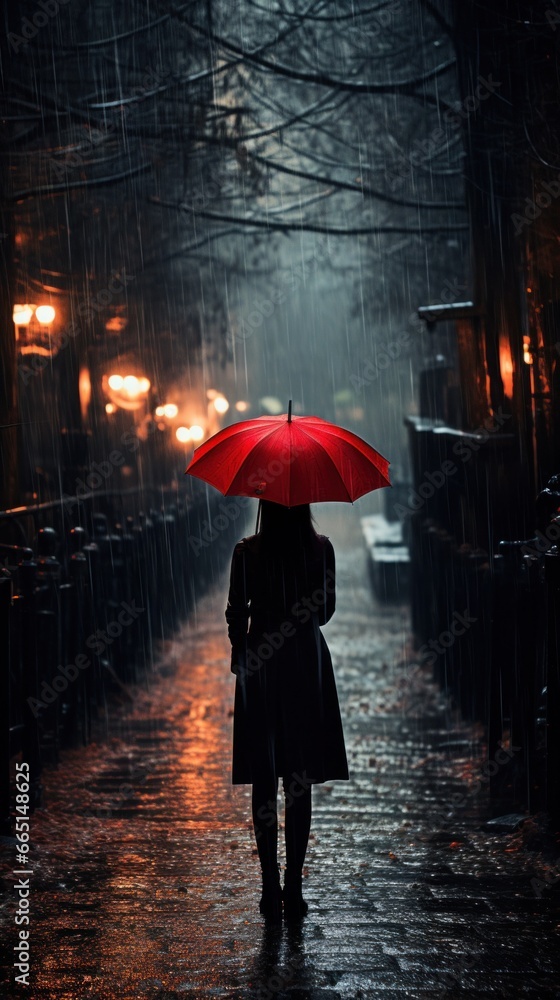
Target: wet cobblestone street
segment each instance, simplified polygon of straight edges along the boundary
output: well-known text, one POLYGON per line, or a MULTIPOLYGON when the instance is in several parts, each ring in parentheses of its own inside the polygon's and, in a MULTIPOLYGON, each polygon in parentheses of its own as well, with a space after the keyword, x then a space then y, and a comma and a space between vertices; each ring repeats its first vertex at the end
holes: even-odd
MULTIPOLYGON (((258 911, 260 876, 250 817, 250 786, 230 785, 233 677, 229 669, 229 649, 224 614, 229 566, 164 651, 156 674, 118 701, 91 746, 64 751, 58 768, 45 769, 44 807, 31 816, 31 987, 15 985, 11 966, 14 942, 13 841, 2 842, 3 872, 7 873, 2 908, 4 984, 2 995, 62 1000, 91 997, 106 1000, 290 997, 294 1000, 494 998, 549 998, 560 997, 560 920, 556 882, 536 893, 532 879, 543 880, 546 862, 530 847, 531 819, 513 833, 486 825, 491 813, 485 783, 479 781, 484 754, 483 733, 460 720, 431 680, 431 668, 418 668, 407 646, 410 628, 407 605, 379 605, 372 595, 360 527, 360 506, 324 505, 315 510, 319 530, 332 538, 337 558, 337 611, 323 631, 332 654, 342 714, 351 779, 314 787, 312 832, 303 875, 309 914, 301 925, 268 930, 258 911)), ((283 826, 278 837, 283 861, 283 826)))

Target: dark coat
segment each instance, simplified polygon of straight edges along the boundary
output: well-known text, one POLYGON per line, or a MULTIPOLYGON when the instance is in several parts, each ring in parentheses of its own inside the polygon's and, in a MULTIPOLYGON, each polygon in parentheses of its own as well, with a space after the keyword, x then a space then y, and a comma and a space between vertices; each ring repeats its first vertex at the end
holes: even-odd
POLYGON ((348 779, 349 775, 337 693, 330 653, 319 627, 330 619, 335 609, 335 559, 332 544, 326 536, 316 536, 312 552, 283 552, 279 555, 264 554, 261 535, 253 535, 238 542, 233 553, 226 619, 232 647, 232 670, 237 673, 234 706, 232 784, 251 783, 272 774, 298 782, 319 783, 333 779, 348 779))

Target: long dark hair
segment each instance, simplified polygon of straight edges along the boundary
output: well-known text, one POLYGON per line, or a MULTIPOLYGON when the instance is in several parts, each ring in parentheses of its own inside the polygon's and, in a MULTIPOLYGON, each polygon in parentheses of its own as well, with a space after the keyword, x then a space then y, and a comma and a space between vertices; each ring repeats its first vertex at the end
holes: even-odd
POLYGON ((314 521, 309 503, 292 507, 288 507, 271 501, 261 499, 259 503, 256 532, 265 548, 277 552, 293 553, 312 549, 317 538, 317 533, 314 526, 314 521))

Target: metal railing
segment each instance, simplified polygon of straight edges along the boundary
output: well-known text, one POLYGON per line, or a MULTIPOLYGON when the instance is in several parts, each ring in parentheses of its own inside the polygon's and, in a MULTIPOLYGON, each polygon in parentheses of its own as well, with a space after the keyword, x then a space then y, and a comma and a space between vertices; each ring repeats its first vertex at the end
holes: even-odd
POLYGON ((224 565, 232 550, 232 536, 241 537, 246 509, 232 503, 224 515, 224 499, 195 481, 180 496, 176 490, 147 487, 125 491, 96 491, 71 503, 54 501, 0 512, 0 640, 3 653, 0 674, 0 824, 3 833, 10 833, 10 760, 20 751, 30 767, 30 796, 33 809, 42 801, 41 771, 45 761, 58 761, 61 746, 90 742, 93 719, 106 705, 112 691, 125 690, 153 666, 157 642, 171 635, 224 565))

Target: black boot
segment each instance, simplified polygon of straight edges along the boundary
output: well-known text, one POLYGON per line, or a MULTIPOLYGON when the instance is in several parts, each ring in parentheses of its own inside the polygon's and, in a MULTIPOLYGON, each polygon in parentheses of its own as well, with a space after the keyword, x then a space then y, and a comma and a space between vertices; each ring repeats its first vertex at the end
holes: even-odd
POLYGON ((280 923, 282 919, 282 891, 280 883, 280 878, 279 865, 262 871, 262 893, 259 905, 260 912, 272 923, 280 923))
POLYGON ((305 917, 308 911, 308 903, 303 899, 302 892, 302 871, 291 871, 287 867, 285 873, 284 887, 282 895, 284 908, 284 916, 286 920, 300 920, 305 917))

